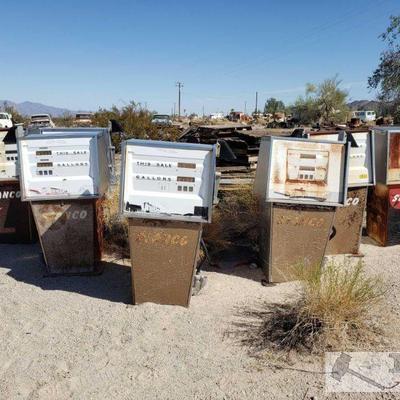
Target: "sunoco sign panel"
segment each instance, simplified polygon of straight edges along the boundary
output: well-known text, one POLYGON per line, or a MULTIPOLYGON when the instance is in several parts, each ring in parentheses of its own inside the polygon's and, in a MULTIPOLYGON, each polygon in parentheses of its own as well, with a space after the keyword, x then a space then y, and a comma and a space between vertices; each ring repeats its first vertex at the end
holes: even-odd
POLYGON ((196 221, 205 222, 210 221, 215 178, 215 151, 214 146, 193 144, 135 140, 128 140, 123 147, 123 152, 121 192, 121 213, 131 217, 196 221))
POLYGON ((52 137, 41 135, 31 135, 19 140, 19 146, 21 166, 21 178, 23 200, 53 199, 97 197, 99 193, 100 175, 96 136, 89 135, 64 137, 52 137))
POLYGON ((304 204, 343 205, 345 200, 347 169, 347 145, 343 142, 316 141, 307 139, 266 137, 262 141, 257 169, 255 185, 255 191, 266 201, 304 204))

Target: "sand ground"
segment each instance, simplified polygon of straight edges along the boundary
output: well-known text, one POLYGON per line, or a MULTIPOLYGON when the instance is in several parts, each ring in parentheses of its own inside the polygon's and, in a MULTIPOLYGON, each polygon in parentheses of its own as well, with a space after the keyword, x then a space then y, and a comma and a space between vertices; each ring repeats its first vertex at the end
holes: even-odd
MULTIPOLYGON (((130 268, 128 264, 109 258, 105 263, 104 274, 93 277, 44 277, 39 245, 0 245, 0 399, 262 399, 356 399, 400 399, 400 394, 342 395, 324 393, 324 376, 290 369, 280 370, 271 367, 271 362, 250 354, 249 349, 241 343, 238 324, 242 319, 242 310, 258 309, 263 302, 277 302, 294 297, 299 290, 295 282, 265 287, 261 285, 262 274, 260 270, 243 266, 222 271, 210 269, 206 272, 208 284, 192 301, 189 309, 151 304, 131 306, 130 268)), ((388 284, 387 306, 394 317, 391 338, 382 342, 388 351, 400 350, 400 311, 400 246, 385 248, 377 247, 367 239, 363 239, 362 250, 368 271, 380 274, 388 284)), ((291 356, 290 367, 319 372, 323 369, 322 359, 316 358, 291 356)))

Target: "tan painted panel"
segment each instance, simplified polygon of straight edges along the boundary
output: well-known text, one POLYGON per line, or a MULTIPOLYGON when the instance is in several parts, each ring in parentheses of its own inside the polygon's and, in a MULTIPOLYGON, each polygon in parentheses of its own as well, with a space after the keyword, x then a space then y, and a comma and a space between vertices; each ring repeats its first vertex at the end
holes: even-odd
POLYGON ((349 188, 348 190, 346 204, 344 207, 338 207, 336 211, 332 229, 331 239, 329 240, 326 251, 326 254, 332 255, 337 254, 358 254, 360 243, 362 226, 366 203, 368 188, 349 188))
POLYGON ((188 306, 190 301, 193 277, 201 234, 201 224, 197 223, 170 221, 134 219, 132 217, 129 221, 129 239, 131 256, 133 299, 135 304, 150 302, 161 304, 188 306))
POLYGON ((272 207, 272 219, 270 239, 271 243, 262 243, 262 245, 270 247, 270 252, 268 270, 268 278, 270 282, 283 282, 296 279, 296 269, 301 264, 306 267, 311 266, 320 265, 323 259, 335 212, 335 207, 307 206, 301 206, 275 203, 272 207))
POLYGON ((101 216, 97 211, 99 206, 99 200, 72 200, 68 201, 54 201, 32 202, 32 209, 49 274, 87 274, 98 272, 98 263, 101 257, 102 238, 100 225, 102 225, 101 216))

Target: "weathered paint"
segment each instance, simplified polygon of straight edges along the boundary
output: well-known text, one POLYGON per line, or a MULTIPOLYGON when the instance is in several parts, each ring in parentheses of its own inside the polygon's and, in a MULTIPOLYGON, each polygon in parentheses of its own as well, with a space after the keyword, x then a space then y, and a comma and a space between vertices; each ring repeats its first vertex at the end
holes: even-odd
POLYGON ((392 186, 387 186, 379 183, 376 187, 371 188, 368 194, 367 211, 367 231, 369 236, 383 246, 387 246, 400 244, 400 209, 398 206, 398 202, 400 198, 400 185, 392 186))
POLYGON ((368 190, 366 187, 361 188, 348 188, 346 204, 344 207, 338 207, 336 211, 331 234, 327 247, 326 254, 330 255, 339 254, 358 254, 360 245, 362 225, 363 221, 368 190))
POLYGON ((271 203, 266 203, 261 224, 260 261, 265 274, 269 282, 283 282, 297 279, 296 270, 300 265, 312 267, 322 263, 335 212, 335 207, 312 206, 271 203))
POLYGON ((18 181, 13 180, 11 181, 4 181, 0 182, 0 243, 34 243, 37 239, 37 234, 31 211, 30 204, 21 201, 20 185, 18 181))
POLYGON ((197 257, 202 228, 199 223, 158 220, 148 220, 133 218, 129 220, 129 238, 132 268, 132 287, 134 304, 149 302, 174 305, 189 306, 193 278, 197 257))
POLYGON ((400 181, 400 133, 395 133, 391 133, 389 137, 389 154, 388 159, 389 157, 388 176, 388 183, 392 182, 397 183, 400 181))
POLYGON ((306 204, 325 203, 329 205, 335 205, 344 202, 343 190, 345 181, 345 167, 346 147, 345 143, 327 142, 317 142, 291 138, 291 140, 277 139, 272 141, 271 156, 271 167, 268 189, 268 201, 289 201, 306 204))
POLYGON ((101 200, 91 200, 49 201, 32 202, 32 208, 47 268, 49 274, 90 274, 99 272, 99 262, 101 258, 103 223, 101 209, 101 200))

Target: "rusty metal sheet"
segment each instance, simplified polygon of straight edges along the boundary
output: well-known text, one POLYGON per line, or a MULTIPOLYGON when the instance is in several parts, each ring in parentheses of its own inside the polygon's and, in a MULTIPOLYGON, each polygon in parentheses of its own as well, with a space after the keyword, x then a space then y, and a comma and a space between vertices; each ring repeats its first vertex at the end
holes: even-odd
POLYGON ((21 194, 19 181, 0 181, 0 243, 34 243, 37 239, 36 229, 31 211, 30 204, 21 201, 21 194))
POLYGON ((346 205, 343 207, 337 207, 329 241, 326 250, 326 254, 330 255, 339 254, 358 254, 359 250, 363 220, 367 197, 368 189, 367 187, 360 188, 349 188, 347 194, 346 205))
POLYGON ((296 269, 299 265, 310 266, 320 265, 323 259, 335 213, 335 207, 312 206, 281 204, 273 203, 267 206, 271 207, 270 211, 264 215, 271 220, 264 222, 266 230, 270 226, 270 233, 264 236, 264 240, 260 243, 260 247, 264 247, 261 253, 264 259, 261 259, 262 266, 269 282, 283 282, 297 279, 296 274, 296 269))
POLYGON ((201 224, 197 223, 172 221, 129 219, 129 236, 132 270, 132 278, 133 300, 134 304, 149 302, 161 304, 178 305, 188 307, 190 302, 193 276, 195 268, 202 228, 201 224))
POLYGON ((32 202, 32 208, 47 268, 49 274, 88 274, 99 273, 99 262, 101 258, 103 222, 98 216, 98 211, 101 206, 101 200, 85 200, 55 201, 32 202))
POLYGON ((383 246, 387 246, 400 244, 400 185, 391 186, 387 186, 383 184, 379 184, 375 187, 370 189, 368 196, 367 209, 367 232, 369 236, 383 246))
POLYGON ((389 136, 389 156, 388 174, 387 183, 398 183, 400 180, 400 132, 392 132, 389 136))

